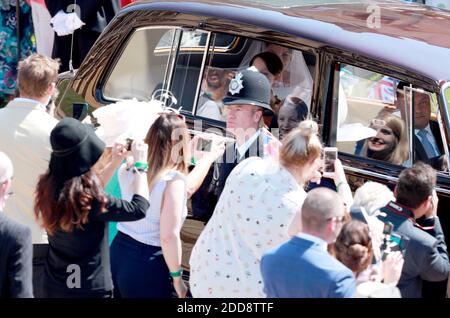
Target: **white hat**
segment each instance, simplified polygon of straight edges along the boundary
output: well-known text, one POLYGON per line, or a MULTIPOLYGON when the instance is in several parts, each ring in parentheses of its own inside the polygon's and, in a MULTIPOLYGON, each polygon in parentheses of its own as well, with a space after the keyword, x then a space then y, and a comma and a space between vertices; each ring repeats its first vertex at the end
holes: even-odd
POLYGON ((96 131, 99 138, 104 141, 107 147, 112 147, 114 143, 119 140, 123 141, 127 138, 138 140, 143 140, 152 124, 158 118, 159 113, 163 111, 162 103, 156 100, 148 102, 140 102, 134 99, 132 100, 125 100, 96 109, 92 114, 100 125, 96 131))
POLYGON ((393 286, 388 285, 383 283, 370 281, 368 281, 357 285, 355 298, 401 298, 401 294, 398 288, 393 286))
POLYGON ((377 134, 377 131, 369 127, 365 127, 360 123, 353 123, 349 124, 344 124, 339 127, 337 131, 337 141, 340 142, 352 141, 356 141, 373 137, 377 134))
POLYGON ((0 151, 0 183, 2 183, 6 181, 12 177, 13 175, 13 167, 12 163, 10 159, 5 153, 0 151))

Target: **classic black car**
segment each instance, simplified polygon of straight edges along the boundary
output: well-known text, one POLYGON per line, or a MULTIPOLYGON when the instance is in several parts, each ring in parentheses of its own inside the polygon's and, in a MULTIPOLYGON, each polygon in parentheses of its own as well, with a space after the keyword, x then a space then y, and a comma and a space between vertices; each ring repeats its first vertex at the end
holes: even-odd
MULTIPOLYGON (((71 115, 73 102, 88 102, 90 110, 124 99, 150 100, 155 91, 162 88, 172 92, 192 128, 194 119, 203 118, 202 131, 212 127, 223 132, 225 125, 222 116, 203 110, 206 95, 215 100, 220 110, 221 90, 230 74, 247 66, 252 56, 264 50, 269 50, 279 55, 284 64, 283 77, 272 84, 274 93, 281 101, 292 94, 306 101, 310 114, 321 124, 324 144, 338 147, 339 155, 351 180, 356 184, 362 180, 373 180, 393 186, 401 170, 418 160, 414 135, 416 104, 414 100, 424 95, 429 104, 428 119, 436 129, 435 137, 440 161, 435 166, 438 171, 439 216, 450 244, 450 178, 448 170, 450 126, 450 11, 393 1, 325 1, 303 0, 297 1, 241 0, 237 1, 187 0, 166 1, 140 1, 123 9, 107 27, 75 74, 67 73, 62 75, 59 85, 61 91, 58 109, 60 116, 71 115), (371 124, 383 111, 400 112, 408 130, 407 158, 395 163, 368 158, 359 152, 361 138, 366 138, 371 124), (401 107, 398 103, 398 93, 407 96, 401 107)), ((433 289, 434 294, 444 295, 446 285, 440 284, 433 289)))

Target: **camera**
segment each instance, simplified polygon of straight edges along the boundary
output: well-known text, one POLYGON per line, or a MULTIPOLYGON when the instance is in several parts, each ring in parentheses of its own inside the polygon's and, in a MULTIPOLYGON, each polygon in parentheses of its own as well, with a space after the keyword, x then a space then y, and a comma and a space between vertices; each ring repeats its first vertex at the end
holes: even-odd
POLYGON ((382 260, 384 261, 389 253, 397 251, 401 252, 404 257, 406 250, 409 243, 409 237, 393 231, 393 225, 390 221, 384 224, 383 233, 383 242, 380 248, 382 253, 382 260))

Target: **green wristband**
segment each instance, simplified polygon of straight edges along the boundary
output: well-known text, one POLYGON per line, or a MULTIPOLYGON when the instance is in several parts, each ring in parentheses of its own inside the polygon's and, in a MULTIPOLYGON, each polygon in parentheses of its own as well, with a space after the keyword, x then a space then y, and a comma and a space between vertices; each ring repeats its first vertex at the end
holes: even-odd
POLYGON ((174 272, 170 272, 170 276, 173 278, 181 277, 183 272, 183 269, 179 269, 178 271, 174 272))
POLYGON ((137 162, 133 165, 138 169, 140 169, 147 170, 148 168, 148 163, 141 162, 137 162))

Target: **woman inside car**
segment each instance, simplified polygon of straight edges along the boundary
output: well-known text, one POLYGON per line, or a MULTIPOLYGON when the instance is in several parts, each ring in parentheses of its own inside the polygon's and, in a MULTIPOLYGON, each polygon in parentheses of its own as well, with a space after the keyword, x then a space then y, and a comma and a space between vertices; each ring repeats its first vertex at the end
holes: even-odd
POLYGON ((362 147, 360 154, 369 158, 386 161, 390 163, 402 165, 409 157, 409 149, 406 126, 403 120, 395 115, 387 114, 388 115, 380 116, 372 120, 370 127, 377 131, 376 136, 366 139, 362 147))

